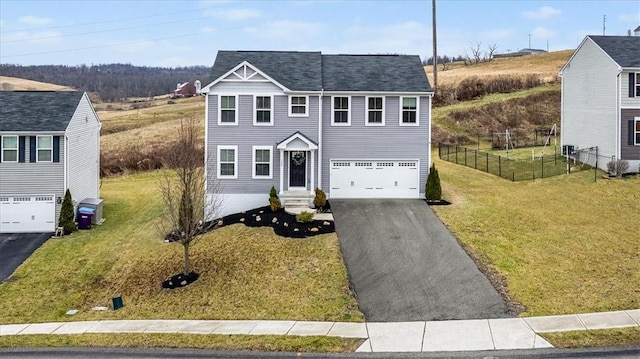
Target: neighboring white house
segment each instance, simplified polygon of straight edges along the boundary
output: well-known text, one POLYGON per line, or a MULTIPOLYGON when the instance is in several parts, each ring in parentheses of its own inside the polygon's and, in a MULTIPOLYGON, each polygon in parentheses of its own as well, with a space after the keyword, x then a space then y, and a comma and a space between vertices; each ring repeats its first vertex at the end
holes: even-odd
POLYGON ((640 160, 640 36, 587 36, 582 42, 560 72, 562 83, 561 125, 562 130, 561 139, 563 145, 572 146, 576 149, 583 149, 597 146, 599 156, 607 160, 598 160, 598 167, 606 170, 606 163, 613 159, 622 159, 628 161, 630 165, 629 172, 639 172, 640 160))
MULTIPOLYGON (((318 52, 240 51, 219 51, 212 69, 213 81, 201 90, 206 96, 206 151, 208 178, 212 179, 223 196, 223 206, 216 215, 222 215, 267 205, 269 189, 274 185, 285 203, 311 200, 316 187, 323 189, 329 198, 421 198, 430 163, 431 89, 419 57, 404 55, 324 55, 318 52)), ((209 185, 207 191, 211 195, 213 186, 209 185)))
POLYGON ((100 165, 99 142, 100 122, 86 93, 73 91, 63 92, 52 92, 36 91, 24 92, 0 92, 0 233, 29 232, 55 232, 61 205, 66 189, 69 189, 75 202, 79 202, 87 198, 99 198, 100 165))

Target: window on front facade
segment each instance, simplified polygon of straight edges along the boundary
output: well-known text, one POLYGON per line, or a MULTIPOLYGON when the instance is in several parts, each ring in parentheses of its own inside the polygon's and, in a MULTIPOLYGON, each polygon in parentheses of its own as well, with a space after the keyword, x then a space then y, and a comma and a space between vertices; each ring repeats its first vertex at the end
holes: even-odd
POLYGON ((640 97, 640 73, 636 73, 635 86, 635 95, 636 97, 640 97))
POLYGON ((220 146, 218 149, 218 177, 223 178, 237 178, 237 147, 233 146, 220 146))
POLYGON ((383 124, 383 97, 367 97, 367 108, 368 124, 383 124))
POLYGON ((635 145, 640 145, 640 118, 636 118, 635 121, 635 145))
POLYGON ((272 178, 271 167, 272 169, 272 156, 271 147, 254 146, 253 148, 254 156, 253 161, 254 159, 253 178, 272 178))
POLYGON ((307 109, 307 97, 305 96, 291 96, 290 99, 290 115, 295 116, 305 116, 308 114, 307 109))
POLYGON ((349 97, 333 97, 333 124, 349 124, 349 97))
POLYGON ((402 97, 402 124, 417 124, 417 97, 402 97))
POLYGON ((255 102, 256 104, 256 116, 255 120, 256 124, 271 124, 271 109, 272 111, 271 96, 256 96, 255 102))
POLYGON ((3 162, 18 162, 18 136, 2 136, 2 141, 1 145, 2 149, 2 154, 1 152, 3 162))
POLYGON ((220 96, 220 123, 236 123, 236 100, 235 96, 220 96))
POLYGON ((37 136, 37 162, 52 162, 52 151, 53 153, 52 144, 52 136, 37 136))

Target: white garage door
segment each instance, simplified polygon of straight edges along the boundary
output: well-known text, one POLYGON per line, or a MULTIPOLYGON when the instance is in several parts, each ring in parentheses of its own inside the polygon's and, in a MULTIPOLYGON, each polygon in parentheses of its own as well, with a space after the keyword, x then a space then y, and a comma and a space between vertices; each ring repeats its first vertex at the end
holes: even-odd
POLYGON ((55 205, 54 196, 22 196, 20 197, 0 197, 0 233, 37 232, 55 232, 55 205))
POLYGON ((330 175, 330 198, 419 198, 419 160, 331 160, 330 175))

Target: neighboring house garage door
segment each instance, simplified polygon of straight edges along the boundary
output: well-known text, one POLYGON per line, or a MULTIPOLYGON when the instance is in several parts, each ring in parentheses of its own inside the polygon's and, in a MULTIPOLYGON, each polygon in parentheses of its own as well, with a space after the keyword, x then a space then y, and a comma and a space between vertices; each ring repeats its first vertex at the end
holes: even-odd
POLYGON ((55 203, 54 196, 21 196, 19 197, 0 197, 0 233, 37 232, 55 232, 55 203))
POLYGON ((419 160, 331 160, 330 171, 330 198, 419 198, 419 160))

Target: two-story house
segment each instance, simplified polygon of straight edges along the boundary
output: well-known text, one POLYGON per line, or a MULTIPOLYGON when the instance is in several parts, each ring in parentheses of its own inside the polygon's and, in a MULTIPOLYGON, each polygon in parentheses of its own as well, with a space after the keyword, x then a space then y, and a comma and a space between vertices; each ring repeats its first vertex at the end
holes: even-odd
POLYGON ((219 51, 212 69, 213 81, 201 90, 206 96, 205 142, 207 163, 208 193, 218 190, 223 202, 217 216, 268 205, 268 190, 274 185, 284 200, 302 194, 312 199, 315 187, 323 189, 329 198, 421 198, 430 163, 431 89, 419 57, 404 55, 324 55, 318 52, 234 51, 219 51))
POLYGON ((598 155, 608 160, 598 160, 598 167, 605 170, 610 159, 621 159, 629 162, 629 172, 638 172, 640 165, 640 36, 587 36, 582 42, 560 72, 562 84, 561 125, 562 130, 561 139, 563 145, 573 146, 577 149, 598 147, 598 155))
POLYGON ((31 91, 27 92, 0 92, 0 233, 29 232, 55 232, 62 201, 68 188, 75 202, 99 198, 100 178, 99 134, 100 122, 86 93, 73 91, 61 92, 31 91))

